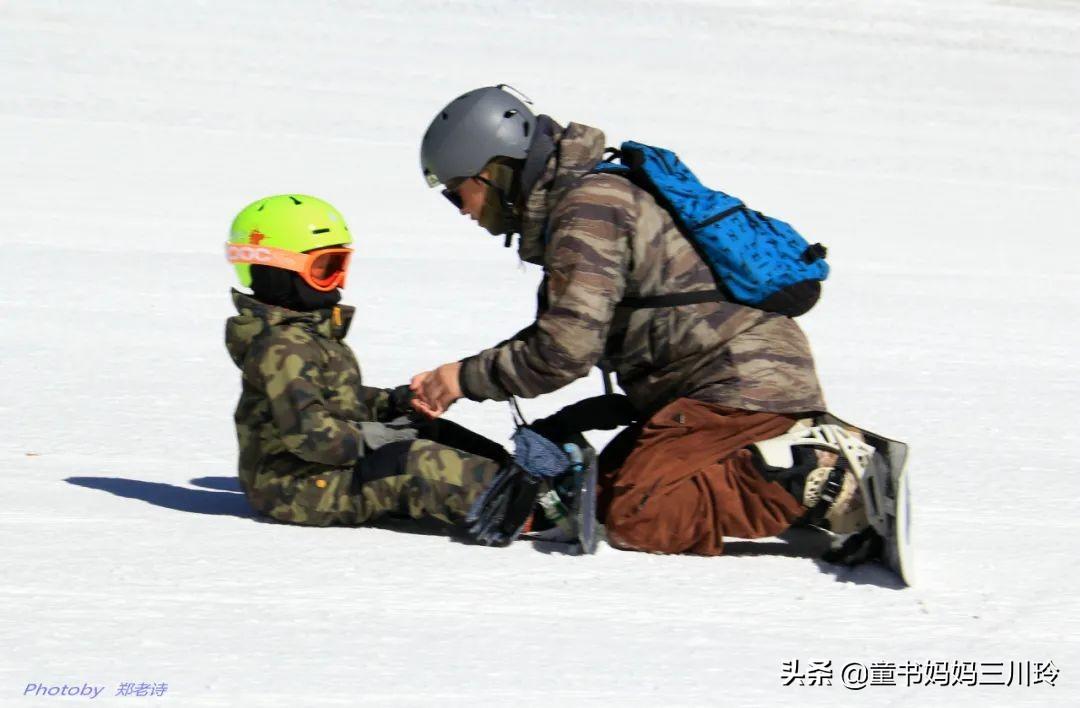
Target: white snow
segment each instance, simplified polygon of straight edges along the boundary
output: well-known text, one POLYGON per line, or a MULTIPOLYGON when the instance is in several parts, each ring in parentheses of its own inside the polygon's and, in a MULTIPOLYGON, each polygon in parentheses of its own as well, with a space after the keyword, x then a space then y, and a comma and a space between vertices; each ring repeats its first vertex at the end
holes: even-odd
MULTIPOLYGON (((97 704, 210 706, 375 705, 1075 705, 1080 702, 1076 541, 1080 498, 1079 230, 1076 207, 1080 167, 1080 4, 1068 0, 835 2, 721 1, 465 2, 15 2, 0 4, 0 574, 0 705, 44 705, 65 699, 23 696, 28 684, 104 686, 97 704), (912 443, 920 585, 900 591, 879 568, 839 571, 793 554, 756 555, 746 542, 723 558, 662 557, 602 548, 594 558, 546 554, 525 543, 493 550, 387 529, 310 529, 255 522, 233 486, 236 450, 231 418, 239 379, 221 344, 232 276, 221 250, 232 214, 254 197, 294 190, 323 196, 343 210, 360 242, 347 298, 359 308, 350 337, 370 385, 388 385, 496 342, 529 322, 538 275, 425 188, 417 164, 419 136, 442 103, 471 87, 511 83, 554 117, 601 126, 612 144, 628 137, 673 147, 706 178, 829 245, 833 272, 822 303, 804 319, 831 407, 840 417, 912 443), (1054 661, 1057 685, 843 688, 838 674, 845 663, 1054 661), (833 661, 834 686, 783 686, 782 661, 833 661), (168 683, 161 698, 116 697, 121 682, 168 683)), ((449 417, 503 441, 511 430, 506 405, 460 403, 449 417)), ((533 417, 599 390, 593 378, 523 405, 533 417)))

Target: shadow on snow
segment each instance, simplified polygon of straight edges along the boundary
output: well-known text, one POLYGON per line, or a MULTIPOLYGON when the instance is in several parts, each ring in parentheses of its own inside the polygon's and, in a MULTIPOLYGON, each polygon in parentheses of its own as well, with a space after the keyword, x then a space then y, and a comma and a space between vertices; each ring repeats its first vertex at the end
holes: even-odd
POLYGON ((852 567, 828 563, 821 560, 821 556, 830 548, 834 537, 826 532, 807 527, 789 528, 778 536, 778 540, 760 541, 725 541, 725 554, 732 556, 753 556, 760 555, 794 557, 813 560, 823 574, 834 576, 837 582, 851 583, 858 585, 871 585, 888 589, 900 590, 906 586, 894 573, 878 563, 868 563, 852 567))
MULTIPOLYGON (((205 476, 192 479, 189 483, 203 489, 193 489, 165 483, 113 477, 71 477, 64 480, 71 484, 107 492, 120 497, 138 500, 171 510, 199 514, 233 516, 265 523, 281 523, 256 514, 246 501, 236 477, 205 476)), ((414 534, 446 537, 451 540, 469 545, 474 543, 458 530, 433 519, 411 519, 389 516, 366 523, 364 527, 414 534)), ((534 542, 534 548, 543 553, 568 553, 564 544, 534 542)))
MULTIPOLYGON (((72 477, 65 479, 70 484, 103 491, 125 498, 140 500, 163 508, 190 513, 233 516, 262 522, 277 523, 255 514, 246 501, 236 477, 206 477, 193 478, 189 483, 202 489, 192 489, 164 483, 112 477, 72 477)), ((792 528, 778 536, 778 540, 760 541, 729 540, 725 544, 725 554, 731 556, 755 556, 759 555, 797 557, 814 560, 822 573, 834 576, 838 582, 876 586, 891 589, 903 589, 903 583, 888 570, 874 563, 851 567, 826 563, 819 558, 829 548, 832 536, 809 528, 792 528)), ((368 527, 407 533, 448 537, 455 541, 468 544, 472 543, 454 529, 432 519, 415 520, 389 517, 363 525, 368 527)), ((547 554, 574 554, 563 544, 533 541, 535 550, 547 554)))
POLYGON ((255 518, 254 513, 243 496, 235 479, 226 477, 204 477, 192 480, 192 483, 209 489, 192 489, 165 483, 113 477, 72 477, 65 479, 68 483, 83 487, 107 492, 120 497, 139 500, 164 508, 191 513, 233 516, 244 518, 255 518))

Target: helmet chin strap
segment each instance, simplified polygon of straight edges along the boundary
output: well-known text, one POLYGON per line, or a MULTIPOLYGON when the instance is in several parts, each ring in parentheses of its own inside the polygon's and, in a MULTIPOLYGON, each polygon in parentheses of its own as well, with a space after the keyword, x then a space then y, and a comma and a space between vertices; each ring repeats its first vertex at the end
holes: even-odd
MULTIPOLYGON (((540 179, 552 154, 556 151, 556 135, 562 128, 549 116, 541 114, 537 118, 527 155, 522 165, 516 170, 511 183, 515 198, 520 195, 529 193, 540 179)), ((499 196, 511 218, 505 220, 514 226, 505 236, 504 247, 511 247, 513 234, 520 231, 517 214, 513 213, 513 200, 500 189, 499 196)))
POLYGON ((516 230, 516 223, 517 221, 513 203, 505 191, 500 188, 494 188, 499 199, 500 206, 502 210, 502 217, 503 223, 509 225, 509 229, 504 235, 504 248, 509 248, 512 244, 512 238, 516 230))
POLYGON ((518 218, 514 204, 516 193, 520 191, 518 170, 515 170, 510 177, 511 191, 505 189, 497 184, 485 179, 488 191, 494 197, 492 201, 499 211, 499 224, 500 230, 493 232, 493 235, 501 235, 505 236, 504 247, 509 248, 512 244, 512 237, 518 230, 518 218))

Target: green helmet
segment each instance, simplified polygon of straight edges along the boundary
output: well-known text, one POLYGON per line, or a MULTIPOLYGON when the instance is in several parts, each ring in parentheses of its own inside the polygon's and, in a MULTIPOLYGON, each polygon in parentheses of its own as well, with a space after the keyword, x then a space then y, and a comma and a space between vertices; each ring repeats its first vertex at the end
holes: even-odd
POLYGON ((293 194, 266 197, 248 205, 234 218, 227 247, 227 258, 234 264, 240 283, 247 288, 251 286, 250 264, 260 262, 257 252, 260 247, 298 253, 351 243, 352 239, 344 218, 337 209, 323 200, 305 195, 293 194))

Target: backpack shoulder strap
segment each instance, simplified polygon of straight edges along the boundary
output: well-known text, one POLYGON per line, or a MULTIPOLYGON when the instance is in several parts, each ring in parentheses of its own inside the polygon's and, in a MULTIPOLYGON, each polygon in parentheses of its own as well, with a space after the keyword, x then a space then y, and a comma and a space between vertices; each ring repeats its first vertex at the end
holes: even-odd
MULTIPOLYGON (((727 301, 729 299, 718 289, 711 290, 636 297, 625 297, 617 304, 617 308, 632 309, 652 309, 713 302, 727 301)), ((624 178, 636 186, 655 196, 654 191, 649 189, 649 185, 643 185, 634 179, 634 171, 631 165, 623 162, 615 162, 616 159, 622 161, 625 157, 631 161, 643 159, 636 143, 623 143, 624 150, 612 148, 605 149, 606 159, 595 166, 588 174, 613 174, 624 178)), ((658 201, 659 206, 670 212, 662 203, 658 201)), ((678 227, 677 219, 672 215, 673 219, 678 227)))

